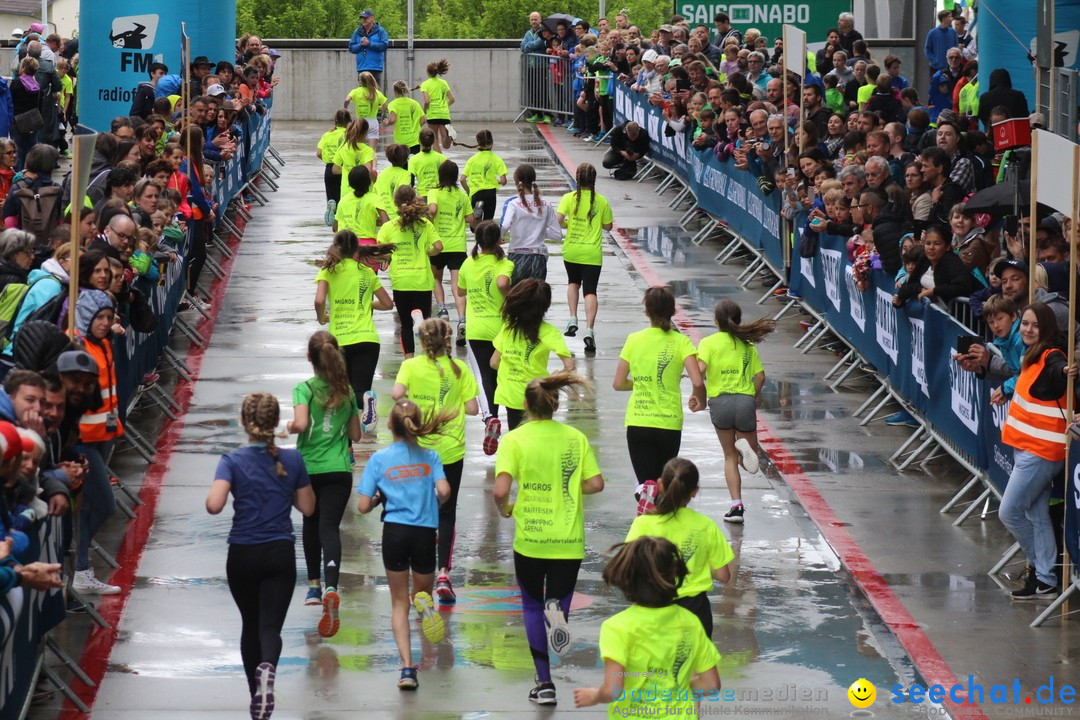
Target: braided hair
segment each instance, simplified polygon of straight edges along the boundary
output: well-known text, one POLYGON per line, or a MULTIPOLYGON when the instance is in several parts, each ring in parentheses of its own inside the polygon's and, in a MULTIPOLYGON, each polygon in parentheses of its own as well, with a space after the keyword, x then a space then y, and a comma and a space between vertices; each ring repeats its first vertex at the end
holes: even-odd
POLYGON ((583 163, 578 166, 575 179, 577 187, 575 191, 574 213, 576 214, 579 206, 582 190, 590 190, 589 207, 585 217, 591 216, 595 194, 595 186, 597 175, 595 167, 589 163, 583 163))
POLYGON ((280 418, 280 409, 278 401, 274 395, 267 393, 251 393, 244 398, 241 408, 241 424, 252 441, 265 443, 267 451, 274 461, 277 475, 284 478, 287 474, 286 470, 279 457, 279 450, 275 444, 275 430, 280 418))
POLYGON ((536 182, 536 173, 534 167, 528 164, 521 164, 515 169, 514 176, 514 180, 522 206, 531 213, 533 208, 526 196, 526 190, 531 192, 537 213, 539 214, 541 206, 541 198, 539 186, 536 182))
POLYGON ((445 374, 438 357, 443 356, 448 358, 456 378, 461 378, 460 368, 452 359, 452 350, 453 332, 449 322, 441 318, 428 318, 421 323, 418 330, 422 348, 430 361, 435 364, 441 377, 445 374))

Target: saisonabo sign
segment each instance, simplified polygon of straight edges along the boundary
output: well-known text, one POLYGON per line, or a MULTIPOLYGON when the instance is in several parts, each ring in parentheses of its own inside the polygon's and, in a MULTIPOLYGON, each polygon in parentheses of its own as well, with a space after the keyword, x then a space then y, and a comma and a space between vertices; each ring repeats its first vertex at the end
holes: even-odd
POLYGON ((774 39, 781 37, 783 24, 793 25, 806 32, 808 44, 824 43, 828 28, 835 28, 838 16, 843 12, 851 12, 852 0, 760 0, 753 2, 676 2, 675 7, 676 12, 686 18, 691 26, 704 25, 714 28, 714 17, 719 12, 726 12, 731 18, 733 27, 743 33, 750 28, 757 28, 769 41, 770 52, 774 39))

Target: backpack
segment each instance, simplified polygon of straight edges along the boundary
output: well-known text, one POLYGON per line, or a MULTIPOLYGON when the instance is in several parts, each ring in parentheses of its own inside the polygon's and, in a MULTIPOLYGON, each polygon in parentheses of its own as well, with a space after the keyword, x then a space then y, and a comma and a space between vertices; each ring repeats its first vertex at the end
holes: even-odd
POLYGON ((63 282, 57 277, 50 275, 37 278, 27 286, 27 292, 23 296, 15 313, 6 327, 0 340, 0 345, 5 347, 15 340, 15 321, 19 316, 29 290, 39 282, 52 280, 60 286, 60 291, 43 304, 29 313, 23 320, 20 328, 28 323, 36 321, 44 321, 54 325, 58 324, 65 302, 69 297, 69 284, 63 282))
POLYGON ((0 290, 0 348, 6 347, 9 341, 10 332, 18 313, 19 308, 29 289, 29 285, 22 283, 9 283, 0 290))
POLYGON ((17 189, 12 188, 12 195, 20 199, 20 229, 35 234, 38 246, 48 245, 52 231, 59 225, 61 214, 61 198, 62 190, 60 186, 53 184, 31 189, 26 183, 17 189))

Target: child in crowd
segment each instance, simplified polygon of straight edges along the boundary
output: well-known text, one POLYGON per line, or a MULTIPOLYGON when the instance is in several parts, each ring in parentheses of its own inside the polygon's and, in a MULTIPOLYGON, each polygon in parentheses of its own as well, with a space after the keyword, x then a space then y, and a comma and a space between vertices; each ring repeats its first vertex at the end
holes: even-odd
POLYGON ((446 156, 432 149, 435 142, 435 134, 430 127, 422 129, 419 136, 421 151, 411 156, 408 161, 408 170, 415 176, 417 195, 423 198, 427 198, 429 192, 438 185, 438 172, 441 165, 446 161, 446 156))
POLYGON ((343 195, 336 209, 333 228, 335 233, 344 230, 351 230, 359 239, 360 244, 374 244, 378 233, 378 228, 389 220, 388 211, 394 206, 385 204, 382 197, 371 189, 371 176, 366 166, 358 165, 350 170, 348 176, 350 191, 343 195))
POLYGON ((985 236, 985 229, 976 225, 974 212, 968 210, 965 203, 957 203, 950 210, 950 227, 953 233, 952 239, 954 250, 974 277, 982 287, 989 287, 987 274, 991 258, 991 247, 997 243, 988 243, 985 236))
POLYGON ((382 125, 384 127, 394 126, 393 142, 407 146, 412 155, 420 151, 419 134, 426 117, 423 109, 417 101, 409 97, 410 89, 406 81, 400 80, 394 84, 395 99, 389 102, 386 106, 388 114, 382 125))
POLYGON ((429 129, 434 132, 436 146, 440 146, 444 149, 449 149, 453 141, 450 111, 450 106, 456 101, 448 83, 441 77, 448 73, 450 68, 449 62, 445 58, 428 64, 426 70, 428 77, 420 86, 423 98, 423 107, 429 129))
POLYGON ((898 289, 906 280, 907 276, 912 272, 921 260, 925 257, 921 246, 915 243, 914 237, 911 233, 907 233, 902 237, 901 252, 901 257, 903 265, 896 275, 895 287, 898 289))
POLYGON ((379 195, 384 207, 392 207, 395 191, 402 185, 413 186, 415 178, 407 168, 410 154, 407 146, 395 143, 387 147, 385 155, 390 167, 379 173, 374 185, 375 192, 379 195))
POLYGON ((496 188, 507 184, 507 169, 503 160, 492 151, 493 137, 489 130, 481 130, 476 134, 477 152, 469 158, 462 173, 462 185, 469 195, 475 214, 480 220, 489 220, 494 217, 496 202, 496 188))
POLYGON ((838 89, 839 80, 836 75, 826 74, 823 79, 825 90, 825 104, 827 108, 838 114, 842 114, 844 110, 844 106, 843 93, 838 89))
MULTIPOLYGON (((405 359, 413 356, 415 348, 414 327, 419 325, 421 320, 430 317, 434 282, 430 258, 442 251, 443 245, 428 217, 427 204, 416 196, 414 189, 409 185, 400 185, 394 193, 395 216, 378 230, 378 242, 395 244, 396 248, 388 272, 393 290, 393 298, 400 321, 400 336, 405 359)), ((395 144, 391 148, 404 147, 395 144)))
POLYGON ((332 174, 340 176, 340 183, 339 198, 349 191, 348 179, 349 171, 354 167, 362 165, 366 167, 372 177, 376 176, 375 166, 376 162, 375 152, 371 148, 366 141, 369 130, 369 122, 362 118, 354 118, 347 128, 344 139, 332 158, 333 165, 332 174))
POLYGON ((995 369, 999 375, 1004 375, 1006 369, 1011 374, 994 393, 1010 400, 1013 396, 1017 380, 1020 373, 1023 358, 1026 348, 1020 334, 1020 317, 1015 303, 1004 295, 998 294, 990 297, 983 305, 983 316, 993 335, 992 342, 994 355, 999 356, 996 361, 991 357, 990 369, 995 369))
POLYGON ((500 223, 502 232, 510 238, 506 253, 515 266, 511 284, 515 284, 528 277, 546 281, 548 256, 546 240, 561 240, 563 235, 554 206, 542 197, 535 170, 532 165, 524 163, 517 166, 514 173, 515 188, 518 194, 506 201, 500 223))
POLYGON ((334 221, 334 214, 341 197, 341 184, 334 175, 333 168, 333 160, 338 150, 345 140, 346 129, 352 121, 352 117, 346 109, 336 111, 334 119, 334 128, 324 133, 317 144, 316 156, 324 162, 324 190, 326 197, 326 209, 324 220, 327 226, 331 226, 334 221))
POLYGON ((428 211, 434 225, 436 233, 443 243, 442 251, 430 259, 434 280, 434 295, 438 308, 438 316, 449 321, 449 316, 443 283, 444 271, 449 267, 451 294, 458 314, 457 333, 457 346, 464 346, 466 341, 465 328, 465 299, 459 291, 459 279, 460 269, 466 258, 467 243, 466 226, 473 227, 476 221, 468 196, 458 185, 458 165, 452 161, 444 161, 437 170, 437 186, 428 193, 428 211))
POLYGON ((343 104, 346 109, 351 101, 354 106, 356 117, 366 119, 370 129, 367 139, 367 143, 371 148, 373 152, 377 153, 379 134, 378 112, 386 104, 387 98, 380 90, 373 74, 367 71, 359 73, 358 84, 346 97, 343 104))

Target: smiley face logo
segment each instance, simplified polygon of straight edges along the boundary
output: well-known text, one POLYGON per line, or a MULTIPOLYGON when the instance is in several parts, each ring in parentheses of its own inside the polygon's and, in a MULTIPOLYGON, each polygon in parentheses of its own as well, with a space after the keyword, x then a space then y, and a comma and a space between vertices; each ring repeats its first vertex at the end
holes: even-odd
POLYGON ((873 704, 876 698, 876 690, 875 686, 862 677, 850 686, 847 693, 849 700, 854 707, 862 709, 867 708, 873 704))

